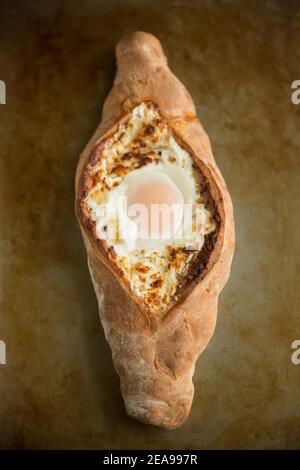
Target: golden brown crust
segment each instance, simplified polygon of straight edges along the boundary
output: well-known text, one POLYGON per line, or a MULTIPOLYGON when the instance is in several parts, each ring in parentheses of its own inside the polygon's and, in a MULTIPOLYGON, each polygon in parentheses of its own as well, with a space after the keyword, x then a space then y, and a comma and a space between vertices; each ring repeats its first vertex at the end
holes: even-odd
POLYGON ((213 334, 216 318, 218 296, 228 277, 234 248, 234 227, 231 201, 225 184, 215 163, 208 138, 196 116, 193 102, 187 90, 170 71, 159 41, 151 34, 136 32, 122 39, 117 47, 118 70, 113 87, 104 104, 102 120, 94 135, 81 155, 76 174, 76 213, 79 220, 88 254, 89 266, 99 304, 99 310, 106 337, 111 347, 114 364, 121 380, 121 388, 128 414, 142 421, 170 429, 178 427, 188 415, 193 397, 192 378, 195 362, 213 334), (205 180, 207 204, 213 208, 217 223, 217 230, 205 238, 205 243, 196 263, 190 269, 198 272, 191 274, 191 282, 183 287, 179 301, 161 318, 154 317, 142 303, 131 293, 114 260, 114 254, 106 243, 97 239, 94 226, 85 210, 83 202, 89 187, 88 167, 93 164, 106 140, 116 132, 120 123, 126 122, 128 111, 143 101, 151 101, 158 106, 163 117, 171 127, 179 143, 189 151, 205 180))

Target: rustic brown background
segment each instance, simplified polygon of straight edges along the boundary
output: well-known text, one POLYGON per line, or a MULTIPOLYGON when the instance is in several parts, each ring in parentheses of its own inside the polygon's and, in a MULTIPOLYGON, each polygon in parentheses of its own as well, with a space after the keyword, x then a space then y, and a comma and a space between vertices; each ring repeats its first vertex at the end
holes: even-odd
POLYGON ((178 448, 207 449, 300 448, 300 367, 291 363, 291 342, 300 338, 299 249, 300 187, 300 106, 291 104, 291 82, 300 78, 300 1, 129 1, 7 1, 0 1, 0 78, 7 84, 7 105, 0 105, 1 205, 0 251, 1 281, 0 338, 7 342, 7 365, 0 367, 0 448, 178 448), (155 33, 162 42, 172 68, 192 93, 201 119, 211 138, 215 156, 231 192, 236 216, 237 245, 230 282, 221 295, 216 333, 197 365, 195 376, 195 399, 190 417, 181 429, 169 432, 140 424, 127 417, 124 411, 117 378, 99 321, 96 300, 87 269, 85 253, 73 211, 73 179, 78 156, 99 120, 104 97, 110 88, 114 73, 114 46, 123 34, 138 29, 155 33))

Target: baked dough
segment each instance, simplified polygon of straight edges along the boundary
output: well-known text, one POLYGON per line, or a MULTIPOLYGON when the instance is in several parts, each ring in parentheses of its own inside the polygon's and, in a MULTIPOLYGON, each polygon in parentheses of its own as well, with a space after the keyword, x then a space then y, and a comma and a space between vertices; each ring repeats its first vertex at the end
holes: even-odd
POLYGON ((120 377, 122 393, 127 413, 138 420, 168 429, 174 429, 181 425, 188 415, 192 404, 194 389, 192 380, 196 360, 205 348, 213 334, 216 322, 218 295, 228 279, 234 248, 234 224, 231 200, 226 186, 213 157, 209 140, 196 115, 194 104, 187 90, 168 68, 167 60, 160 43, 153 35, 142 32, 135 32, 122 39, 116 47, 117 71, 113 87, 105 101, 101 122, 80 157, 76 174, 76 210, 88 256, 88 263, 99 305, 100 316, 106 338, 111 348, 114 366, 120 377), (94 226, 82 204, 86 196, 87 169, 97 149, 110 136, 114 134, 129 112, 140 103, 148 101, 153 102, 181 142, 189 151, 206 181, 206 190, 217 214, 218 228, 214 239, 203 247, 201 266, 195 279, 186 286, 179 300, 162 316, 152 314, 136 298, 128 288, 116 266, 108 246, 97 237, 94 226))

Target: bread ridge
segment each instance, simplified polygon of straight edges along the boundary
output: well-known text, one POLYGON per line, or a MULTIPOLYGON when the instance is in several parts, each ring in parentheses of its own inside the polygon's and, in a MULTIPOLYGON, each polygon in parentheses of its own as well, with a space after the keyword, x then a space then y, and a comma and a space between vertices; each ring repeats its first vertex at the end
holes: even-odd
POLYGON ((208 343, 214 331, 216 320, 218 296, 229 276, 235 241, 232 204, 226 185, 216 165, 208 138, 196 115, 194 102, 186 89, 170 70, 159 40, 149 33, 135 32, 122 39, 116 47, 117 71, 113 86, 104 103, 101 122, 80 157, 76 174, 76 210, 88 256, 88 263, 99 305, 100 316, 106 338, 111 348, 114 365, 120 377, 122 393, 127 413, 136 419, 167 429, 173 429, 181 425, 189 414, 193 398, 194 390, 192 379, 196 360, 208 343), (157 105, 162 115, 183 145, 188 148, 207 179, 220 220, 218 238, 210 253, 210 263, 178 303, 172 305, 167 314, 161 318, 154 316, 131 294, 120 275, 112 266, 109 252, 101 244, 82 216, 80 206, 83 196, 83 177, 86 166, 97 146, 114 132, 120 120, 126 119, 126 114, 143 101, 150 101, 157 105))

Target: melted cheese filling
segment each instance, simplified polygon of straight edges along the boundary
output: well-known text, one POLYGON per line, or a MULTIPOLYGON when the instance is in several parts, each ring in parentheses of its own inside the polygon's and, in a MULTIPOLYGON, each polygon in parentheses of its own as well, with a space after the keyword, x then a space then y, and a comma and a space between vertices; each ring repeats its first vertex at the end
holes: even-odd
POLYGON ((97 237, 106 241, 116 254, 115 261, 121 270, 131 289, 153 312, 166 310, 170 302, 176 299, 176 294, 193 258, 202 248, 205 235, 215 230, 216 226, 212 215, 208 209, 204 207, 204 201, 201 194, 201 177, 194 167, 192 159, 188 152, 176 142, 169 127, 162 119, 152 103, 142 103, 133 109, 128 121, 120 127, 114 136, 106 141, 101 157, 90 172, 94 183, 86 199, 91 219, 95 222, 97 237), (129 217, 121 202, 127 196, 128 190, 141 180, 141 176, 156 171, 165 174, 174 182, 181 192, 185 206, 193 208, 185 218, 185 222, 180 228, 180 234, 176 233, 171 239, 158 241, 145 247, 141 244, 136 225, 129 217))

